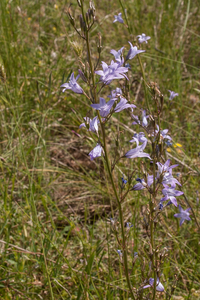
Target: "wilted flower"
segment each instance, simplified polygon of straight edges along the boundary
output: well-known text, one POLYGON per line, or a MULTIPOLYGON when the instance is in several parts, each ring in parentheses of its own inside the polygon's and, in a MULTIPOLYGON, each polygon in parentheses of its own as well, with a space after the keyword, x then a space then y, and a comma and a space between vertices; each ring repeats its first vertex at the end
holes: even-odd
POLYGON ((173 91, 169 90, 167 90, 171 93, 170 94, 169 100, 173 100, 174 98, 175 97, 179 95, 179 94, 173 91))
MULTIPOLYGON (((164 287, 159 280, 159 278, 157 278, 156 283, 156 290, 160 292, 163 292, 164 291, 164 287)), ((150 287, 154 287, 154 280, 155 279, 151 278, 149 280, 149 285, 144 286, 143 289, 149 288, 150 287)))
POLYGON ((116 22, 124 23, 124 21, 122 17, 122 13, 118 13, 120 14, 114 16, 115 20, 114 19, 113 23, 116 22))
POLYGON ((91 159, 92 160, 97 157, 100 157, 102 152, 102 148, 100 144, 97 144, 95 148, 89 153, 89 155, 91 159))
POLYGON ((77 82, 77 81, 80 76, 79 74, 75 79, 74 74, 75 73, 72 73, 69 80, 69 83, 65 83, 61 85, 61 88, 65 88, 63 90, 64 93, 66 89, 69 89, 78 94, 82 94, 83 93, 83 89, 81 88, 77 82))
POLYGON ((125 157, 130 158, 145 157, 149 158, 150 159, 151 159, 150 155, 147 153, 143 152, 143 151, 145 148, 147 144, 147 141, 145 141, 142 145, 138 146, 135 148, 129 151, 125 154, 125 157))
POLYGON ((131 48, 130 49, 126 57, 126 60, 128 60, 133 58, 138 54, 146 51, 144 50, 138 50, 137 46, 132 47, 134 46, 129 42, 127 43, 129 43, 131 48))
POLYGON ((179 209, 180 213, 174 214, 174 217, 180 218, 180 226, 182 225, 185 220, 191 221, 190 220, 192 219, 189 217, 190 213, 189 215, 190 208, 188 208, 185 210, 182 209, 181 205, 179 205, 179 209))
POLYGON ((142 42, 149 43, 147 42, 151 37, 150 36, 146 36, 146 34, 142 33, 142 35, 139 35, 137 36, 139 44, 140 43, 144 43, 142 42))

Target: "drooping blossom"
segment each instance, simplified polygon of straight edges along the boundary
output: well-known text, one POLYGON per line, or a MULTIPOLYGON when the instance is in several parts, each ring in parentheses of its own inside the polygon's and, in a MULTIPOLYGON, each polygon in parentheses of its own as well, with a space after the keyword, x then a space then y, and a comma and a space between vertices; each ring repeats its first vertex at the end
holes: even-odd
POLYGON ((114 55, 116 61, 120 63, 121 63, 122 59, 122 54, 124 47, 121 48, 121 49, 117 51, 113 49, 109 52, 113 55, 114 55))
POLYGON ((169 90, 168 90, 170 94, 169 100, 173 100, 174 98, 175 97, 179 95, 179 94, 173 91, 169 90))
POLYGON ((101 97, 100 96, 100 100, 99 104, 91 104, 91 107, 97 110, 99 110, 101 117, 105 118, 110 112, 110 111, 112 107, 115 102, 116 101, 112 99, 110 100, 106 103, 105 99, 101 97))
POLYGON ((127 43, 129 43, 131 48, 130 48, 128 53, 126 57, 126 61, 131 59, 135 57, 136 55, 140 53, 145 52, 145 50, 138 50, 137 46, 132 47, 134 46, 129 42, 127 43))
POLYGON ((182 209, 181 205, 179 205, 179 209, 180 213, 174 214, 174 217, 180 218, 180 226, 182 225, 185 220, 189 221, 192 219, 188 216, 190 215, 189 212, 189 211, 192 209, 188 208, 185 210, 182 209))
POLYGON ((130 108, 132 109, 136 107, 134 104, 130 104, 126 102, 128 102, 124 97, 120 97, 120 101, 116 106, 114 110, 115 112, 119 112, 125 109, 130 108))
POLYGON ((94 161, 94 158, 100 157, 102 152, 102 148, 100 144, 97 144, 95 148, 89 153, 89 155, 92 161, 93 159, 94 161))
POLYGON ((150 36, 146 36, 146 34, 142 33, 142 35, 137 35, 138 41, 138 43, 144 43, 142 42, 149 43, 147 42, 151 37, 150 36))
POLYGON ((164 196, 160 201, 162 202, 167 200, 169 199, 177 208, 177 201, 176 197, 182 195, 183 193, 183 192, 176 190, 175 189, 175 184, 174 184, 170 187, 164 184, 165 188, 162 191, 162 192, 164 196))
POLYGON ((122 17, 122 13, 117 14, 119 15, 114 15, 114 19, 115 18, 113 22, 113 23, 117 22, 124 23, 124 21, 122 17))
POLYGON ((88 117, 84 117, 85 123, 82 123, 79 127, 79 128, 86 127, 87 127, 86 124, 90 125, 89 126, 89 131, 91 131, 95 133, 98 133, 98 125, 100 122, 97 116, 95 117, 92 119, 91 119, 88 117))
POLYGON ((141 179, 139 178, 135 180, 139 182, 138 183, 134 185, 132 189, 130 190, 141 190, 148 186, 149 188, 153 183, 153 175, 148 175, 147 178, 147 183, 143 180, 145 179, 141 179))
POLYGON ((109 66, 104 62, 102 62, 102 66, 103 70, 95 71, 95 73, 101 76, 100 79, 103 83, 107 85, 110 84, 111 81, 115 79, 120 79, 125 77, 128 81, 128 78, 124 73, 128 72, 128 68, 122 66, 124 61, 123 57, 121 61, 122 62, 115 62, 112 60, 110 65, 109 66))
MULTIPOLYGON (((162 292, 164 291, 164 287, 160 281, 159 282, 159 278, 157 278, 156 283, 156 289, 157 291, 162 292)), ((149 284, 144 286, 143 289, 145 289, 151 287, 153 288, 154 286, 154 278, 150 278, 149 280, 149 284)))
POLYGON ((145 148, 147 144, 147 141, 145 141, 142 145, 138 146, 137 147, 133 149, 128 151, 125 155, 125 157, 130 158, 145 157, 149 158, 150 159, 151 159, 150 155, 147 153, 143 152, 143 151, 145 148))
POLYGON ((68 83, 65 83, 61 85, 61 89, 62 88, 64 89, 61 91, 65 92, 65 90, 69 89, 78 94, 82 94, 83 93, 83 89, 81 88, 77 82, 77 81, 80 76, 79 74, 75 79, 74 74, 73 72, 71 75, 68 83))

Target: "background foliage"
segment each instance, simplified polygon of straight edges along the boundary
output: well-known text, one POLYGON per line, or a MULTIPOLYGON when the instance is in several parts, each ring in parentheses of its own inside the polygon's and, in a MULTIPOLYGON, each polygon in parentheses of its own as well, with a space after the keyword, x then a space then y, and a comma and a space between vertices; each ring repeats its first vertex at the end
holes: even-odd
MULTIPOLYGON (((0 295, 1 299, 50 299, 53 291, 54 299, 127 299, 127 294, 119 258, 116 252, 116 242, 112 235, 108 219, 112 211, 117 215, 115 201, 107 179, 103 163, 99 160, 91 162, 87 155, 94 145, 84 130, 78 129, 82 119, 90 110, 89 104, 85 99, 69 92, 61 93, 60 86, 85 58, 85 47, 71 27, 65 12, 69 5, 67 1, 39 0, 35 1, 17 0, 0 0, 0 117, 1 123, 0 146, 1 151, 0 158, 0 295)), ((200 66, 199 45, 200 19, 198 0, 190 1, 129 0, 124 2, 133 34, 129 40, 134 44, 137 35, 143 32, 152 37, 144 54, 145 70, 149 82, 156 82, 165 97, 165 113, 162 123, 162 128, 169 128, 174 144, 167 152, 168 157, 179 164, 178 176, 183 184, 183 190, 199 221, 199 186, 200 152, 199 133, 200 91, 199 70, 200 66), (179 96, 170 103, 168 89, 178 92, 179 96)), ((162 226, 158 224, 160 244, 169 243, 166 251, 171 253, 162 268, 167 292, 160 299, 167 298, 172 288, 177 285, 172 299, 198 299, 200 295, 199 230, 194 220, 179 228, 178 221, 172 218, 177 209, 173 208, 162 220, 162 226)), ((102 60, 107 62, 111 60, 110 49, 119 49, 124 45, 128 51, 127 29, 119 24, 113 24, 114 15, 121 11, 119 1, 95 1, 97 20, 91 35, 91 40, 93 60, 97 59, 97 44, 99 31, 102 37, 102 60)), ((145 233, 142 222, 146 200, 146 193, 131 193, 127 199, 129 210, 124 206, 125 219, 135 225, 131 233, 130 251, 140 253, 134 265, 133 287, 142 287, 142 271, 148 270, 148 257, 144 257, 145 233)), ((135 103, 142 103, 144 96, 138 62, 131 62, 133 77, 131 84, 131 95, 135 103)), ((134 129, 125 113, 111 125, 126 146, 132 135, 134 129)), ((129 166, 129 170, 135 170, 136 178, 140 175, 137 162, 129 166)), ((77 1, 71 1, 74 14, 78 12, 77 1)), ((116 182, 121 179, 121 166, 116 182)), ((184 207, 184 197, 180 201, 184 207)))

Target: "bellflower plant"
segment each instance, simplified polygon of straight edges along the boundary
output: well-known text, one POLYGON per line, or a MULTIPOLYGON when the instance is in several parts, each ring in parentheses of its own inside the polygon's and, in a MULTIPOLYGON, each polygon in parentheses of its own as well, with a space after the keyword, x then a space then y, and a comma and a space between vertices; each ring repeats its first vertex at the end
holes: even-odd
MULTIPOLYGON (((87 64, 83 60, 82 65, 87 66, 88 70, 79 70, 79 75, 75 78, 72 72, 69 82, 62 85, 63 91, 68 89, 90 100, 90 106, 89 117, 84 117, 84 122, 79 127, 87 127, 87 133, 96 145, 89 153, 90 160, 103 160, 101 176, 107 180, 107 184, 111 186, 113 193, 111 198, 115 199, 115 205, 117 212, 117 217, 113 216, 114 209, 112 207, 111 230, 115 239, 115 249, 123 249, 115 251, 119 254, 120 262, 123 266, 122 270, 126 279, 127 299, 142 299, 139 292, 145 293, 147 288, 152 288, 150 292, 152 296, 151 300, 156 300, 156 292, 164 292, 164 286, 160 283, 162 265, 165 257, 162 253, 162 246, 154 234, 159 234, 159 216, 167 209, 171 209, 171 204, 178 205, 176 197, 182 196, 184 192, 177 190, 181 184, 173 175, 172 170, 179 165, 170 165, 170 161, 167 156, 164 140, 173 140, 168 134, 168 129, 161 130, 161 117, 164 108, 163 104, 164 98, 156 84, 147 84, 140 55, 146 50, 141 50, 128 41, 130 48, 124 61, 123 54, 126 50, 123 44, 119 50, 113 49, 109 51, 115 58, 109 63, 101 60, 101 39, 99 34, 98 46, 98 59, 91 54, 90 31, 95 21, 95 7, 90 3, 89 9, 85 14, 83 0, 78 0, 78 5, 81 11, 79 16, 81 32, 76 27, 74 17, 69 13, 70 22, 84 42, 87 50, 86 58, 87 64), (135 285, 135 277, 131 275, 130 266, 134 267, 136 259, 140 259, 141 255, 138 251, 137 257, 133 255, 135 246, 131 239, 131 233, 135 228, 124 213, 129 202, 126 198, 133 190, 145 196, 144 222, 142 227, 146 229, 145 238, 144 256, 148 263, 148 268, 143 266, 142 273, 141 287, 145 281, 150 283, 139 289, 135 285), (132 59, 137 55, 143 79, 145 92, 145 101, 138 101, 136 108, 128 82, 131 72, 125 64, 125 62, 132 59), (113 131, 112 120, 118 121, 118 114, 127 114, 123 120, 129 123, 134 108, 133 124, 138 132, 130 128, 131 134, 130 138, 124 140, 123 146, 119 137, 132 126, 124 124, 124 131, 119 130, 113 131), (142 177, 136 179, 137 183, 133 185, 133 179, 137 171, 142 177), (77 82, 80 75, 82 79, 84 90, 77 82), (136 143, 134 148, 129 150, 129 142, 136 143), (165 206, 162 202, 170 200, 165 206), (128 164, 124 158, 129 158, 128 164), (98 66, 101 61, 102 69, 98 66), (139 108, 140 114, 135 113, 139 108), (151 96, 152 101, 148 101, 151 96), (107 102, 106 97, 110 98, 107 102)), ((180 219, 180 226, 186 220, 190 220, 189 209, 183 210, 179 204, 179 213, 173 216, 180 219)), ((139 44, 146 42, 151 38, 143 33, 137 36, 139 44)), ((115 18, 114 22, 124 23, 121 12, 115 18)), ((170 101, 179 94, 170 91, 170 101)))

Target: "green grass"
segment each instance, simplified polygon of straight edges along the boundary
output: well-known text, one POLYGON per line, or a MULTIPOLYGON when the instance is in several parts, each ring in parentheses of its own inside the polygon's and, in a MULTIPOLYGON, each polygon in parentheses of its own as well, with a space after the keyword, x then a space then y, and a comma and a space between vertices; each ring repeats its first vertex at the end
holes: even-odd
MULTIPOLYGON (((0 119, 1 123, 0 150, 0 299, 128 299, 127 287, 123 272, 123 267, 116 252, 118 246, 108 220, 113 214, 118 217, 115 200, 103 162, 99 160, 91 162, 87 155, 95 145, 85 130, 77 129, 85 115, 91 115, 90 104, 84 97, 68 92, 62 93, 59 86, 68 79, 71 71, 77 72, 78 67, 86 63, 85 47, 70 25, 65 10, 69 5, 67 1, 22 0, 14 1, 0 0, 0 65, 1 71, 0 92, 0 119)), ((110 49, 119 49, 124 46, 129 49, 128 41, 134 42, 138 34, 145 33, 152 37, 146 47, 146 53, 142 56, 147 82, 157 82, 165 100, 162 128, 168 128, 175 143, 180 143, 182 147, 171 148, 170 157, 174 163, 178 162, 184 191, 199 223, 200 219, 196 193, 199 187, 200 157, 199 126, 200 101, 199 95, 200 83, 199 79, 200 59, 199 33, 200 28, 198 0, 190 1, 124 1, 124 5, 127 10, 130 32, 118 22, 113 25, 114 15, 121 11, 120 2, 113 1, 95 1, 97 20, 91 34, 92 58, 97 59, 97 50, 98 32, 102 37, 102 60, 107 62, 111 60, 110 49), (170 105, 168 99, 168 89, 178 92, 179 96, 170 105)), ((158 294, 157 299, 169 299, 172 287, 177 286, 173 294, 181 296, 185 299, 200 299, 200 262, 199 231, 194 219, 180 228, 173 215, 178 211, 173 207, 158 221, 156 241, 166 258, 161 264, 162 282, 168 292, 162 296, 158 294)), ((140 255, 130 267, 132 285, 137 288, 141 287, 149 269, 149 258, 145 255, 148 244, 143 219, 146 215, 145 206, 148 200, 146 192, 130 192, 123 206, 125 218, 135 226, 130 232, 130 243, 128 247, 131 258, 136 251, 140 255)), ((110 149, 116 149, 112 138, 117 132, 122 143, 122 153, 130 147, 128 143, 136 127, 131 126, 129 115, 124 112, 110 126, 109 137, 110 149)), ((137 106, 143 106, 144 88, 140 88, 141 74, 137 59, 130 61, 132 72, 132 80, 129 84, 130 90, 130 98, 134 100, 137 92, 137 106)), ((135 170, 135 177, 141 175, 139 162, 125 162, 130 172, 135 170)), ((118 171, 114 176, 118 187, 122 171, 126 168, 120 162, 118 171)), ((79 10, 76 1, 70 1, 77 15, 79 10)), ((179 203, 186 207, 184 197, 180 197, 179 203)))

